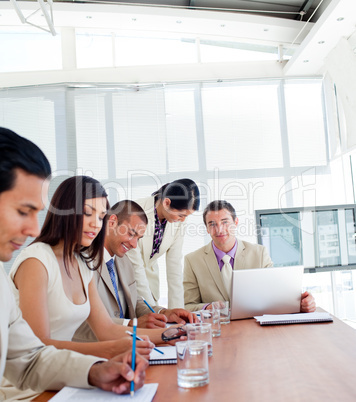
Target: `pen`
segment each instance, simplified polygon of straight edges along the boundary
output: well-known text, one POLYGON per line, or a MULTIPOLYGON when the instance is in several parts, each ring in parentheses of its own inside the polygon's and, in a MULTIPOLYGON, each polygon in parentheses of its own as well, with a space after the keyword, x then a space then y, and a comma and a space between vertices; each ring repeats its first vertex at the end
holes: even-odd
MULTIPOLYGON (((132 365, 131 367, 134 373, 135 370, 135 363, 136 345, 136 338, 137 322, 137 318, 134 318, 133 321, 133 334, 132 353, 132 365)), ((134 395, 134 380, 132 380, 130 386, 130 394, 132 398, 134 395)))
POLYGON ((151 311, 151 312, 155 313, 155 312, 148 302, 141 296, 142 299, 147 306, 151 311))
MULTIPOLYGON (((135 334, 129 331, 126 331, 126 333, 133 337, 135 336, 137 340, 142 341, 144 340, 135 334)), ((164 354, 164 352, 155 347, 154 346, 154 351, 155 349, 158 353, 163 354, 164 354)))

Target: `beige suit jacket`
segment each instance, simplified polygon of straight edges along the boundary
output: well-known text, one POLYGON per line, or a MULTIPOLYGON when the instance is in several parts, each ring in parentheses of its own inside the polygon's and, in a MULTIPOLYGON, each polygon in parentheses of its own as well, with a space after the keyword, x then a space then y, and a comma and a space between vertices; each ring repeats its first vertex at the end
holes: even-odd
MULTIPOLYGON (((150 313, 151 311, 146 305, 140 297, 138 297, 133 265, 125 254, 122 258, 115 256, 114 261, 117 275, 122 287, 127 307, 125 318, 128 319, 132 319, 150 313)), ((110 316, 114 322, 121 325, 124 323, 124 319, 120 317, 120 309, 116 297, 114 288, 105 262, 103 261, 99 270, 94 272, 94 279, 100 296, 110 316)), ((73 341, 84 342, 97 340, 89 325, 85 321, 76 332, 73 338, 73 341)), ((156 312, 163 307, 157 306, 153 306, 153 308, 156 312)))
MULTIPOLYGON (((211 242, 209 244, 185 256, 184 267, 184 281, 183 279, 185 308, 191 311, 201 310, 207 303, 220 300, 230 300, 229 296, 224 285, 217 260, 211 242)), ((234 270, 239 269, 248 269, 274 266, 265 247, 260 245, 238 240, 238 244, 234 260, 234 270)))
POLYGON ((180 222, 171 223, 167 222, 159 252, 150 258, 152 251, 155 225, 154 210, 154 197, 147 198, 136 201, 144 210, 148 218, 148 223, 144 237, 138 241, 138 248, 130 250, 127 254, 135 269, 135 275, 137 286, 138 294, 143 297, 152 305, 156 305, 160 297, 160 287, 158 259, 165 254, 166 260, 166 269, 168 289, 168 308, 183 308, 184 303, 183 296, 182 260, 183 260, 182 250, 184 235, 185 225, 180 222))
MULTIPOLYGON (((41 392, 47 389, 54 390, 59 390, 65 385, 77 387, 89 388, 88 380, 88 372, 93 363, 102 359, 91 356, 86 356, 67 350, 58 350, 51 346, 46 346, 36 337, 27 323, 22 317, 21 311, 17 306, 9 285, 8 278, 0 262, 0 380, 4 377, 17 387, 21 389, 31 388, 36 391, 41 392)), ((10 400, 19 391, 13 388, 0 388, 0 400, 10 400)))

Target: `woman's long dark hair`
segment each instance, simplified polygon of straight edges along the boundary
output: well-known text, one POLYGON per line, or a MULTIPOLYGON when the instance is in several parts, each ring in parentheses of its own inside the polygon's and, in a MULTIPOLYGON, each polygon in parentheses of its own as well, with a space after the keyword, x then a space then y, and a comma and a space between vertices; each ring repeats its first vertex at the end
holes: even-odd
MULTIPOLYGON (((104 239, 106 231, 106 219, 104 219, 102 228, 92 243, 89 247, 82 247, 81 243, 83 227, 83 216, 85 200, 96 198, 107 197, 106 191, 98 181, 88 176, 75 176, 65 180, 59 185, 52 198, 40 235, 32 243, 43 242, 52 246, 56 246, 62 239, 64 243, 63 256, 65 269, 69 277, 71 277, 69 270, 68 265, 73 259, 73 251, 79 254, 80 256, 88 265, 89 269, 94 270, 98 269, 102 262, 104 250, 104 239), (92 269, 88 264, 93 261, 92 269)), ((109 204, 107 200, 107 209, 109 209, 109 204)))
POLYGON ((197 185, 194 181, 190 179, 185 178, 183 179, 179 179, 164 185, 158 190, 151 195, 155 197, 155 203, 159 200, 163 200, 166 198, 170 199, 171 202, 170 207, 177 210, 193 209, 195 211, 199 210, 200 200, 200 194, 199 189, 197 185))

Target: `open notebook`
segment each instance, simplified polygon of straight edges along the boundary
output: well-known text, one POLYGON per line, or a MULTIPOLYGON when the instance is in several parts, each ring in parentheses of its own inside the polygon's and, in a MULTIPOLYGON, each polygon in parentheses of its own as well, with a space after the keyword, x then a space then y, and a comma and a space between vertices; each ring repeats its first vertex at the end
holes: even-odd
POLYGON ((158 349, 164 353, 165 354, 161 354, 155 350, 152 350, 151 354, 150 355, 149 364, 151 365, 168 364, 176 364, 177 362, 177 355, 175 346, 166 346, 162 347, 157 347, 157 350, 158 349))

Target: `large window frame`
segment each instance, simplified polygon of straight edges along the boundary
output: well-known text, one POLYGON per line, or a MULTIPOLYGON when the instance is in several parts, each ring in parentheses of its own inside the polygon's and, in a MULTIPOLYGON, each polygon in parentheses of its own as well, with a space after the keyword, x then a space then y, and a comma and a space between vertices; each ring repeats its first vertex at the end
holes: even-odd
MULTIPOLYGON (((328 148, 324 152, 325 165, 311 166, 291 166, 289 155, 288 128, 284 89, 286 84, 318 82, 322 115, 324 131, 326 144, 330 122, 326 120, 326 111, 324 95, 324 79, 312 77, 298 80, 274 79, 211 81, 205 81, 144 85, 57 84, 18 88, 9 88, 0 91, 0 123, 35 141, 42 148, 44 141, 38 140, 36 125, 42 124, 43 118, 42 102, 52 103, 53 119, 51 133, 55 139, 53 146, 54 158, 53 170, 61 175, 53 183, 53 191, 60 181, 71 175, 92 173, 107 188, 111 205, 123 198, 137 199, 150 194, 163 184, 181 177, 189 177, 199 184, 202 195, 201 210, 188 218, 189 228, 184 244, 183 255, 195 250, 212 240, 205 229, 202 219, 202 211, 209 202, 215 199, 226 199, 234 205, 239 214, 238 236, 247 241, 256 242, 254 210, 258 208, 280 205, 279 192, 283 190, 283 202, 287 207, 295 205, 299 194, 293 190, 294 180, 300 178, 308 184, 320 176, 324 183, 330 172, 328 148), (207 147, 211 146, 206 137, 207 122, 204 118, 204 90, 213 88, 214 90, 240 87, 244 89, 254 86, 275 86, 279 121, 278 134, 280 138, 283 163, 277 167, 270 166, 266 163, 247 169, 243 165, 237 169, 232 166, 222 169, 218 166, 210 166, 207 162, 207 147), (194 129, 189 134, 195 142, 197 155, 194 167, 178 171, 179 159, 175 162, 173 171, 166 163, 166 169, 156 173, 154 178, 148 170, 155 158, 162 156, 168 160, 170 153, 168 140, 160 152, 147 153, 152 157, 147 163, 147 170, 129 172, 124 170, 119 175, 117 165, 119 156, 115 150, 115 141, 117 141, 115 98, 118 93, 143 94, 161 92, 167 93, 172 91, 173 101, 179 91, 188 91, 190 95, 190 107, 195 110, 189 112, 189 125, 194 124, 194 129), (29 124, 21 115, 31 113, 23 102, 31 98, 36 98, 31 116, 38 119, 38 123, 29 124), (80 97, 93 99, 91 108, 83 112, 82 105, 77 105, 80 97), (79 110, 83 119, 94 119, 92 123, 78 125, 79 110), (91 135, 96 132, 102 144, 97 146, 91 135), (83 150, 91 157, 84 163, 81 158, 83 150), (103 172, 99 177, 95 170, 96 159, 101 162, 97 164, 99 172, 103 172), (16 108, 9 106, 16 101, 16 108)), ((166 120, 169 109, 166 103, 160 100, 157 107, 151 102, 146 109, 151 110, 163 119, 161 123, 169 130, 169 125, 166 120), (155 107, 161 108, 159 113, 155 111, 155 107)), ((244 130, 231 131, 228 140, 223 128, 217 133, 228 145, 232 135, 246 135, 244 130)), ((127 104, 127 110, 136 118, 141 115, 142 107, 135 110, 136 101, 127 104)), ((174 115, 174 128, 179 118, 179 130, 184 130, 186 115, 174 115)), ((164 259, 160 263, 163 283, 165 274, 164 259)), ((124 133, 125 138, 130 138, 130 132, 124 133)), ((182 152, 183 158, 187 158, 188 153, 182 152)), ((7 270, 11 266, 11 262, 6 264, 7 270)), ((137 146, 142 144, 135 139, 137 146)), ((138 156, 132 153, 133 159, 138 156)), ((263 123, 259 128, 263 131, 263 123)), ((229 115, 234 116, 234 111, 229 115)))

